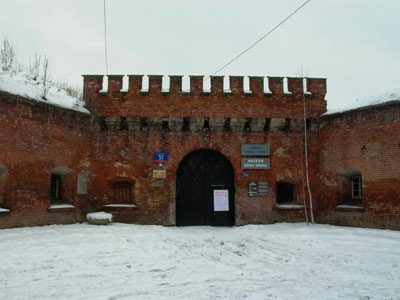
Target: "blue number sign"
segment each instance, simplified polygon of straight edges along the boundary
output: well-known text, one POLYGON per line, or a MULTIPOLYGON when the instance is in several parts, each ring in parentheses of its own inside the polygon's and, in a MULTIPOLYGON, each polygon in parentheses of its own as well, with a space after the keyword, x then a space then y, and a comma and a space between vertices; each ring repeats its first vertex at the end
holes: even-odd
POLYGON ((154 162, 160 163, 163 162, 167 162, 168 160, 168 153, 166 152, 155 152, 154 155, 154 162))

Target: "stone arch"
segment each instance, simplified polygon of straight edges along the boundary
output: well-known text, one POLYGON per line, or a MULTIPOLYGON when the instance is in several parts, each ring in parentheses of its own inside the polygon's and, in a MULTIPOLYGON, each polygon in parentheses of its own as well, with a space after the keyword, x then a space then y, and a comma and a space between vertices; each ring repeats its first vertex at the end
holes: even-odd
POLYGON ((73 170, 67 167, 63 166, 58 166, 50 170, 51 174, 53 174, 63 176, 71 174, 73 171, 73 170))

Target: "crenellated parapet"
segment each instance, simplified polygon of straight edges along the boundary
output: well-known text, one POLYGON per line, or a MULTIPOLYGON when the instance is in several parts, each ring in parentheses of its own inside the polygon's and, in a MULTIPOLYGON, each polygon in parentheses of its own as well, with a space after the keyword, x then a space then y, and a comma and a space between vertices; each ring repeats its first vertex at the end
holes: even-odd
POLYGON ((184 91, 182 87, 183 76, 177 75, 169 75, 169 88, 163 90, 163 75, 148 75, 148 90, 143 89, 143 75, 128 75, 128 84, 127 89, 123 89, 123 75, 108 75, 108 87, 103 86, 103 75, 84 75, 84 99, 89 110, 96 115, 103 117, 156 117, 160 118, 172 116, 186 118, 204 117, 211 118, 299 118, 303 117, 303 105, 306 105, 307 118, 316 118, 326 111, 326 79, 313 78, 248 76, 248 82, 249 90, 244 90, 244 76, 229 76, 229 90, 224 90, 224 76, 210 76, 210 82, 211 86, 209 90, 204 90, 204 76, 195 75, 189 77, 190 87, 188 91, 184 91))

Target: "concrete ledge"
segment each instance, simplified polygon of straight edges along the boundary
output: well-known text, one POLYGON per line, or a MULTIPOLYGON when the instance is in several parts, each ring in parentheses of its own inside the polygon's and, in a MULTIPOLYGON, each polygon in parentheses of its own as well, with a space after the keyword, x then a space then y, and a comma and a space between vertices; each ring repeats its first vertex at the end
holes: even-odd
POLYGON ((137 206, 133 204, 106 204, 105 206, 104 204, 102 208, 107 211, 115 211, 132 210, 136 210, 137 208, 137 206))
POLYGON ((276 204, 275 207, 276 209, 281 210, 293 210, 304 209, 304 205, 298 204, 276 204))
POLYGON ((76 210, 76 207, 68 203, 60 203, 58 204, 51 204, 49 208, 48 209, 49 212, 71 212, 76 210))
POLYGON ((6 215, 10 214, 10 210, 2 207, 0 207, 0 215, 6 215))
POLYGON ((364 212, 365 210, 365 208, 361 206, 349 205, 339 205, 335 207, 335 210, 339 211, 343 211, 360 212, 364 212))

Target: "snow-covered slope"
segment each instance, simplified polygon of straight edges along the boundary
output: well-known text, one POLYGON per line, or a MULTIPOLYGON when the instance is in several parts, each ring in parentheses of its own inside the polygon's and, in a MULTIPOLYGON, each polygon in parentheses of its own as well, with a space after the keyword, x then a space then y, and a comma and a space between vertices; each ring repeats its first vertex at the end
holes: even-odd
POLYGON ((55 299, 60 300, 83 299, 87 300, 196 299, 244 299, 248 300, 271 299, 355 300, 378 299, 400 299, 400 231, 353 228, 324 225, 284 224, 232 227, 177 227, 143 226, 117 223, 109 226, 94 226, 83 224, 0 230, 0 299, 55 299))
POLYGON ((77 98, 70 96, 63 90, 58 88, 53 84, 50 83, 50 88, 46 96, 46 100, 42 98, 43 92, 43 83, 32 79, 27 72, 20 72, 14 75, 9 72, 5 72, 0 69, 0 91, 4 91, 13 94, 21 96, 34 100, 51 104, 57 106, 81 112, 86 113, 90 113, 84 106, 84 102, 77 98))
POLYGON ((325 114, 329 114, 340 113, 346 111, 369 106, 380 104, 387 102, 396 101, 400 101, 400 87, 396 87, 398 88, 394 88, 387 90, 383 91, 366 98, 357 99, 353 102, 350 102, 342 106, 334 107, 329 109, 329 102, 328 105, 328 110, 325 114))

